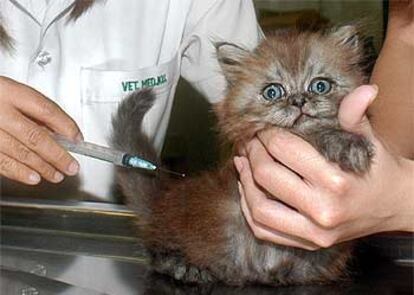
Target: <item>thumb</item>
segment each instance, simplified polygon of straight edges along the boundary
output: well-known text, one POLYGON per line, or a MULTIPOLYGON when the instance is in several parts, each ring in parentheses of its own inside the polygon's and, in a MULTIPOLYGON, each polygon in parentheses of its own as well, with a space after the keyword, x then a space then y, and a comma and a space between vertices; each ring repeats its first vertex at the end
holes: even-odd
POLYGON ((364 85, 357 88, 345 97, 341 103, 339 110, 338 117, 340 125, 346 130, 352 132, 360 134, 368 137, 372 137, 373 135, 371 126, 365 114, 370 104, 373 102, 377 95, 378 91, 378 85, 364 85))

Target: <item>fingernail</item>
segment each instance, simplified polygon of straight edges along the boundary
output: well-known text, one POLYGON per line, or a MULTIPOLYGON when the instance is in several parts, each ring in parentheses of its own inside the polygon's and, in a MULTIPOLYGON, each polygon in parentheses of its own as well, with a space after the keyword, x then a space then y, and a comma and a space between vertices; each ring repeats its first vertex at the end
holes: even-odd
POLYGON ((54 180, 57 182, 61 182, 64 178, 64 175, 59 172, 55 172, 54 176, 54 180))
POLYGON ((39 174, 35 173, 31 173, 29 176, 29 182, 33 184, 36 184, 40 182, 41 178, 39 174))
POLYGON ((243 165, 243 164, 240 157, 236 156, 235 158, 234 156, 234 164, 236 168, 239 173, 242 171, 243 165))
POLYGON ((67 170, 68 174, 70 175, 74 175, 78 173, 79 169, 79 165, 76 161, 72 161, 72 162, 69 166, 67 170))
POLYGON ((368 96, 369 96, 370 102, 372 102, 376 97, 378 93, 379 88, 376 84, 372 84, 371 86, 370 84, 370 88, 368 96))

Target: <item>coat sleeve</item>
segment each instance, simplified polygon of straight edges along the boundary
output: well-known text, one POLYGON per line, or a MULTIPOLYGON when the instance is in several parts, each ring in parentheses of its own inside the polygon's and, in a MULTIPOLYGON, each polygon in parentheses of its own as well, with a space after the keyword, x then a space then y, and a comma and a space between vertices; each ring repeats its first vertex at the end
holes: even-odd
POLYGON ((251 0, 227 0, 199 1, 195 0, 190 10, 183 38, 182 49, 181 76, 189 82, 212 103, 219 101, 223 96, 223 91, 226 85, 225 79, 221 72, 216 57, 214 42, 222 41, 231 42, 248 49, 254 49, 263 37, 263 34, 258 24, 253 4, 251 0))

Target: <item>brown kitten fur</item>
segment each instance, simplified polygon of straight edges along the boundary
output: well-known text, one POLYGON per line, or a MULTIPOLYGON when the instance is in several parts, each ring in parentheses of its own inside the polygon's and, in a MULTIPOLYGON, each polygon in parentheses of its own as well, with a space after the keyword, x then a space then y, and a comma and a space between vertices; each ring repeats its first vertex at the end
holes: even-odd
MULTIPOLYGON (((94 3, 103 3, 103 0, 76 0, 73 5, 72 9, 70 10, 69 17, 69 21, 75 21, 79 19, 83 14, 93 7, 94 3)), ((14 41, 5 27, 2 21, 2 18, 0 14, 0 49, 3 49, 7 51, 12 51, 14 48, 14 41)))
POLYGON ((98 2, 102 2, 102 0, 101 1, 97 0, 76 0, 74 4, 73 3, 73 7, 70 12, 69 16, 69 20, 71 20, 75 21, 87 11, 96 3, 98 2))
MULTIPOLYGON (((237 176, 230 159, 215 171, 206 172, 199 176, 168 184, 160 177, 121 167, 117 172, 117 179, 131 206, 137 213, 138 234, 149 251, 154 269, 182 281, 192 283, 208 283, 220 281, 233 285, 243 285, 254 283, 278 285, 324 283, 339 279, 346 274, 346 265, 351 255, 352 244, 346 243, 313 252, 271 244, 255 238, 241 213, 237 185, 237 176)), ((340 100, 354 88, 366 81, 361 64, 362 58, 361 44, 352 26, 311 32, 281 31, 261 43, 252 53, 232 44, 222 43, 217 45, 217 55, 229 85, 224 99, 216 108, 220 128, 227 140, 235 144, 251 139, 258 131, 273 126, 286 128, 298 134, 315 146, 322 154, 345 169, 361 174, 368 170, 373 151, 370 143, 360 136, 348 133, 340 129, 336 116, 340 100), (332 82, 332 91, 321 96, 310 92, 308 85, 316 77, 323 77, 332 82), (276 83, 282 84, 285 90, 283 97, 274 101, 264 99, 265 88, 276 83)), ((139 154, 153 161, 158 161, 145 135, 136 129, 155 99, 153 93, 145 91, 133 94, 122 103, 113 121, 114 131, 113 143, 117 148, 139 154)))
POLYGON ((2 17, 0 13, 0 49, 2 49, 9 52, 13 50, 14 46, 14 41, 8 32, 3 24, 2 17))

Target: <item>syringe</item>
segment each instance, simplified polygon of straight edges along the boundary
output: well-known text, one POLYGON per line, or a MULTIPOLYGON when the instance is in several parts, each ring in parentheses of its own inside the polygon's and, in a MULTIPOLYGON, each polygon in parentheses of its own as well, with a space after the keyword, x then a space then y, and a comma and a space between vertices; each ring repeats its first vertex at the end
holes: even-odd
POLYGON ((132 155, 124 152, 107 147, 101 146, 93 143, 82 141, 75 142, 68 139, 62 136, 58 135, 54 135, 55 140, 63 147, 67 150, 71 152, 101 160, 112 163, 116 165, 131 168, 136 168, 154 171, 158 170, 183 177, 185 177, 185 174, 179 173, 160 167, 155 164, 136 155, 132 155))

